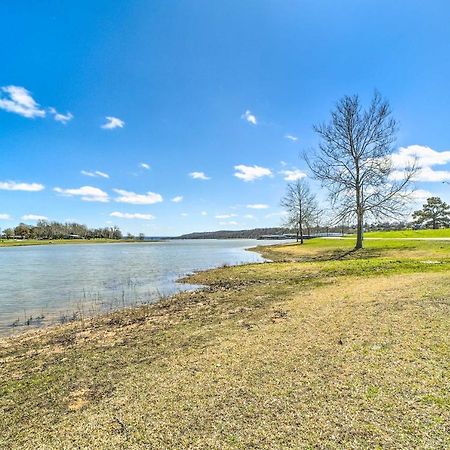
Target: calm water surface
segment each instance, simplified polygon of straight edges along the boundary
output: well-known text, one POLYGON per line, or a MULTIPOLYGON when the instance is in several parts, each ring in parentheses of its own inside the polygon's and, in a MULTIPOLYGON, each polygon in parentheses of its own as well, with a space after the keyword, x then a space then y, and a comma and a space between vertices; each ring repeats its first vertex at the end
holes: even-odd
POLYGON ((176 283, 177 279, 191 272, 219 266, 223 264, 235 264, 264 261, 258 253, 245 251, 247 247, 280 243, 272 241, 238 240, 174 240, 160 243, 76 244, 0 248, 0 334, 11 334, 29 328, 72 319, 81 313, 89 315, 128 305, 155 301, 162 295, 167 295, 194 287, 176 283))

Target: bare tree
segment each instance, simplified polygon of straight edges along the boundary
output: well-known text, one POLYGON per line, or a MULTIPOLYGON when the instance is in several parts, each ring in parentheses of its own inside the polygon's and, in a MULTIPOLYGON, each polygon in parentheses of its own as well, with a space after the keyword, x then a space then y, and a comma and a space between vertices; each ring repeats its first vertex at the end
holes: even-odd
POLYGON ((315 157, 311 160, 306 156, 307 163, 315 176, 329 192, 336 223, 357 219, 357 236, 355 249, 363 248, 363 229, 366 215, 396 219, 404 214, 409 197, 408 188, 416 171, 415 165, 408 167, 401 173, 393 168, 391 157, 397 130, 397 125, 388 102, 382 99, 376 92, 368 109, 363 109, 358 96, 346 96, 339 101, 331 114, 330 122, 315 126, 314 129, 320 138, 319 148, 315 157))
POLYGON ((288 228, 295 229, 297 236, 297 243, 300 239, 302 245, 304 242, 304 229, 310 227, 316 218, 318 209, 316 198, 314 194, 311 191, 308 184, 303 180, 298 180, 288 185, 286 194, 281 201, 281 204, 285 209, 287 213, 285 224, 288 228))

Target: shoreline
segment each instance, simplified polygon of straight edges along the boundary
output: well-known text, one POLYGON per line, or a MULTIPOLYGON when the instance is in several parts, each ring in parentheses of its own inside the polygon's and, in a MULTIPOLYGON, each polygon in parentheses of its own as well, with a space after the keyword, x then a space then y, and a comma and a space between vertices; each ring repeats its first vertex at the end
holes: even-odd
MULTIPOLYGON (((254 252, 259 254, 263 260, 261 261, 219 265, 199 270, 191 270, 179 276, 175 281, 176 284, 185 285, 191 284, 192 288, 184 290, 182 289, 167 296, 163 296, 152 301, 118 306, 108 311, 98 311, 92 314, 84 315, 84 308, 80 309, 70 309, 45 313, 45 317, 50 314, 53 319, 44 320, 44 311, 41 311, 42 319, 40 316, 34 319, 39 321, 35 324, 32 318, 30 324, 23 323, 16 325, 11 324, 7 326, 12 330, 9 332, 5 331, 0 333, 0 344, 3 339, 10 339, 19 338, 26 334, 38 333, 51 328, 62 327, 82 322, 86 323, 123 310, 130 309, 140 308, 144 306, 154 305, 160 302, 169 300, 187 292, 196 293, 208 287, 204 285, 195 283, 190 283, 190 279, 203 273, 218 270, 223 268, 227 268, 271 262, 271 260, 264 255, 264 247, 272 247, 286 245, 274 242, 273 244, 245 247, 244 251, 254 252), (56 318, 62 314, 64 317, 64 322, 56 318)), ((78 242, 82 244, 97 243, 101 244, 116 243, 159 243, 163 241, 121 241, 105 242, 104 240, 99 242, 78 242)), ((47 245, 52 244, 49 242, 41 245, 47 245)), ((61 244, 66 244, 66 242, 61 242, 61 244)), ((73 243, 69 241, 67 244, 73 243)))
POLYGON ((320 240, 302 246, 278 244, 261 248, 275 262, 246 264, 205 270, 179 280, 205 286, 195 291, 179 293, 152 304, 120 309, 91 319, 34 330, 0 340, 0 413, 4 419, 0 426, 0 446, 7 448, 197 448, 297 448, 299 441, 309 447, 345 448, 388 447, 395 445, 402 448, 447 448, 450 380, 443 376, 449 368, 448 328, 450 324, 450 244, 446 242, 398 241, 393 245, 373 240, 362 252, 352 252, 349 242, 320 240))
POLYGON ((82 239, 78 240, 74 239, 57 239, 53 240, 0 240, 0 248, 20 247, 33 246, 60 245, 74 245, 97 244, 109 244, 138 243, 156 243, 162 241, 156 240, 128 240, 124 239, 120 240, 110 239, 82 239))

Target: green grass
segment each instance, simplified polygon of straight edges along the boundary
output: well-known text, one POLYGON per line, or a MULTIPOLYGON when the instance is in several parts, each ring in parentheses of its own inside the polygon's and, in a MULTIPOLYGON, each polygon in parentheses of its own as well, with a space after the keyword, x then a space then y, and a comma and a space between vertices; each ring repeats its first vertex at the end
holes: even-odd
POLYGON ((388 238, 450 238, 450 228, 446 228, 444 229, 440 229, 432 230, 434 229, 414 230, 388 231, 381 231, 369 232, 365 233, 365 237, 388 238))
POLYGON ((206 285, 200 292, 179 294, 158 304, 123 310, 82 323, 74 323, 0 341, 0 448, 185 449, 290 449, 449 448, 450 388, 450 242, 385 240, 371 242, 364 251, 351 252, 351 241, 318 239, 302 245, 283 245, 263 250, 277 262, 226 267, 193 275, 187 281, 206 285))

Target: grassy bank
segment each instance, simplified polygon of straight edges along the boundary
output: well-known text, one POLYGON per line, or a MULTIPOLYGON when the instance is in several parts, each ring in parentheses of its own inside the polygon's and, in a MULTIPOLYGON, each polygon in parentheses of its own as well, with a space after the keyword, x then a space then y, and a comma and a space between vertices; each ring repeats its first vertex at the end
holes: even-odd
POLYGON ((53 245, 76 244, 87 244, 108 243, 141 242, 143 241, 124 240, 108 239, 98 238, 100 239, 65 239, 43 240, 35 240, 31 239, 19 240, 0 240, 0 247, 32 246, 41 245, 53 245))
POLYGON ((188 281, 208 286, 200 292, 184 293, 155 305, 121 311, 83 323, 75 323, 0 341, 0 448, 99 448, 156 449, 181 448, 223 449, 350 448, 448 448, 450 419, 450 341, 450 242, 372 241, 363 252, 352 253, 348 241, 317 239, 304 244, 264 248, 264 254, 277 262, 218 269, 193 275, 188 281))
POLYGON ((437 229, 411 230, 389 231, 378 231, 364 233, 366 237, 381 238, 445 238, 450 238, 450 228, 443 229, 437 229))

